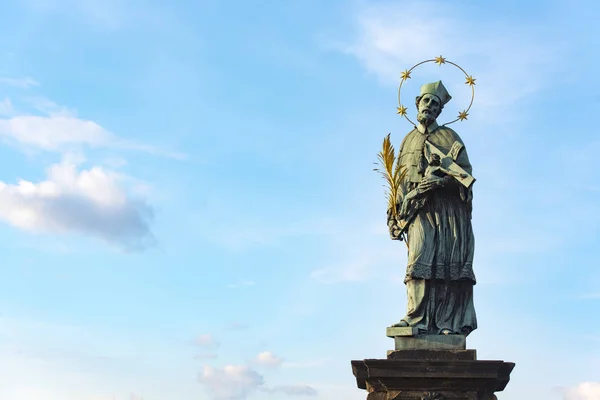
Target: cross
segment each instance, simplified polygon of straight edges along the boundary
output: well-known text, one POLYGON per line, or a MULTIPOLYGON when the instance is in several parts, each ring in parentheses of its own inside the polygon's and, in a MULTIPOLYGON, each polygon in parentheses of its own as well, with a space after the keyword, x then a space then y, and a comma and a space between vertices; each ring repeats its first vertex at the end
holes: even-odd
POLYGON ((437 154, 440 158, 442 168, 446 169, 449 174, 455 178, 459 182, 467 188, 470 188, 475 181, 475 179, 455 162, 460 152, 464 147, 459 141, 455 141, 447 154, 444 154, 443 151, 427 140, 426 139, 425 145, 430 154, 437 154))

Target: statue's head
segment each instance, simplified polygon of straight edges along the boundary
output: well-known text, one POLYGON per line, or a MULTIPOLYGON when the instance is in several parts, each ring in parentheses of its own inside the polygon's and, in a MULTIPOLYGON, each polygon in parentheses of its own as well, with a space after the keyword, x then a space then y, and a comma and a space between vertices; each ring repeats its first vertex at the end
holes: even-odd
POLYGON ((440 166, 441 164, 441 159, 439 155, 435 153, 434 153, 430 155, 429 164, 431 166, 440 166))
POLYGON ((440 115, 445 104, 449 102, 451 98, 441 81, 439 81, 432 83, 423 85, 421 88, 420 94, 416 99, 416 104, 418 113, 417 116, 417 121, 423 125, 428 126, 436 120, 439 115, 440 115))

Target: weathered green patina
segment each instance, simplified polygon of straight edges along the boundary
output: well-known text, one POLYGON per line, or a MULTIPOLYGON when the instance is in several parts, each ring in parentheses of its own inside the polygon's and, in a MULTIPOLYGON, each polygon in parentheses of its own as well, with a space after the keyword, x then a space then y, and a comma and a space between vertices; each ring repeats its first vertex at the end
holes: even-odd
POLYGON ((421 86, 421 94, 416 98, 418 126, 406 135, 399 150, 399 161, 406 172, 402 181, 397 203, 396 216, 388 209, 388 225, 392 239, 406 240, 408 249, 408 262, 405 278, 408 300, 407 313, 395 327, 411 327, 421 334, 458 334, 467 335, 478 326, 473 300, 473 287, 476 282, 473 270, 474 238, 471 221, 472 201, 472 168, 463 142, 457 133, 446 126, 439 126, 436 121, 444 106, 451 98, 441 81, 421 86))

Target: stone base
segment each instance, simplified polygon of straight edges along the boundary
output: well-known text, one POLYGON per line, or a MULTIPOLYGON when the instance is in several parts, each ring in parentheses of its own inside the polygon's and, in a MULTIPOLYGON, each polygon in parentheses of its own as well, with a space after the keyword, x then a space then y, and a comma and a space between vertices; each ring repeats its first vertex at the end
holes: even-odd
POLYGON ((403 360, 407 361, 414 360, 434 360, 457 361, 474 361, 477 359, 476 354, 476 350, 448 350, 442 351, 431 349, 416 349, 414 350, 388 351, 387 360, 403 360))
POLYGON ((428 349, 410 349, 390 352, 387 359, 370 359, 352 362, 353 373, 356 378, 358 387, 369 392, 367 400, 495 400, 494 392, 502 391, 508 383, 510 374, 516 364, 500 361, 477 361, 475 350, 454 349, 450 350, 428 349))
POLYGON ((458 334, 444 335, 420 334, 416 328, 408 327, 389 327, 386 331, 386 335, 395 340, 395 350, 429 349, 450 350, 466 350, 466 336, 458 334))
POLYGON ((450 350, 466 350, 466 337, 463 335, 417 335, 419 336, 407 337, 395 337, 395 350, 429 349, 450 350))

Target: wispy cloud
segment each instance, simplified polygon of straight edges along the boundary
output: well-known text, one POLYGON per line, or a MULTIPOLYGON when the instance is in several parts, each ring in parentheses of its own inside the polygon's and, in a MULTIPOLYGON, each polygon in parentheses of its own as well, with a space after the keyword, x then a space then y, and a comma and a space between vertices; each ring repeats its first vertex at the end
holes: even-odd
POLYGON ((0 121, 0 135, 13 139, 19 143, 49 151, 60 151, 71 150, 68 145, 86 145, 94 147, 105 146, 116 140, 114 136, 95 122, 71 117, 58 116, 52 117, 30 116, 20 116, 0 121))
POLYGON ((56 16, 67 17, 88 29, 110 32, 117 32, 126 29, 140 28, 146 31, 161 28, 165 29, 169 24, 182 25, 182 21, 172 15, 174 7, 164 7, 160 4, 156 4, 152 7, 139 7, 136 3, 118 0, 107 0, 99 2, 84 0, 22 0, 29 10, 46 19, 50 19, 56 16))
MULTIPOLYGON (((80 118, 74 108, 59 104, 44 96, 37 94, 32 95, 28 94, 11 99, 6 97, 0 104, 0 116, 6 116, 0 119, 0 136, 13 143, 35 149, 52 152, 65 152, 84 147, 89 149, 106 148, 143 152, 157 156, 183 160, 187 158, 186 154, 167 150, 151 145, 130 140, 115 134, 91 119, 80 118), (17 100, 23 110, 14 106, 13 100, 17 100)), ((9 84, 22 89, 38 84, 32 78, 18 79, 0 78, 0 83, 9 84)))
MULTIPOLYGON (((495 277, 483 270, 486 258, 490 260, 499 254, 538 254, 557 249, 572 240, 568 235, 559 235, 547 215, 554 213, 546 199, 558 199, 555 192, 586 209, 590 205, 541 178, 532 184, 530 162, 521 143, 529 133, 513 121, 523 115, 519 105, 546 89, 565 71, 565 45, 551 25, 541 21, 521 26, 498 18, 465 16, 458 9, 443 2, 427 0, 416 2, 360 2, 355 13, 354 35, 348 35, 344 44, 335 44, 338 50, 352 57, 386 87, 398 87, 400 72, 420 61, 442 55, 462 65, 477 78, 475 108, 465 131, 458 130, 466 141, 476 173, 474 226, 484 221, 476 230, 477 242, 477 260, 476 272, 487 278, 505 282, 507 273, 494 271, 495 277), (497 126, 510 124, 510 134, 497 126), (487 138, 473 138, 466 136, 475 132, 487 138), (531 204, 536 204, 537 210, 531 211, 531 204), (523 171, 528 171, 529 177, 525 179, 523 171)), ((313 270, 312 277, 323 283, 366 280, 373 270, 372 266, 387 263, 401 265, 404 261, 399 255, 404 249, 391 250, 382 244, 349 242, 346 246, 346 258, 313 270), (394 250, 396 259, 373 261, 394 250)), ((443 115, 443 122, 453 119, 452 108, 467 106, 470 97, 461 72, 448 65, 429 64, 417 69, 404 87, 407 101, 412 101, 421 83, 442 78, 454 97, 443 115)), ((587 217, 569 215, 562 218, 576 226, 587 217)), ((568 160, 568 165, 581 162, 581 151, 569 151, 578 160, 568 160)), ((572 169, 566 166, 557 170, 570 174, 572 169)), ((379 226, 385 228, 385 223, 380 219, 379 226)))
POLYGON ((116 136, 94 121, 81 119, 67 115, 71 112, 56 107, 53 116, 35 116, 27 115, 15 116, 8 119, 0 119, 0 135, 19 144, 46 151, 59 152, 72 151, 81 147, 96 148, 105 147, 126 150, 142 151, 150 154, 182 160, 187 158, 186 154, 167 151, 153 146, 135 142, 116 136))
POLYGON ((29 77, 23 78, 18 78, 0 77, 0 85, 5 85, 17 87, 27 89, 34 86, 38 86, 40 84, 33 79, 29 77))
MULTIPOLYGON (((321 284, 330 284, 354 282, 360 282, 382 276, 389 271, 389 266, 401 265, 405 257, 405 249, 403 243, 389 240, 389 236, 378 232, 369 234, 367 229, 358 229, 356 234, 349 233, 345 237, 337 238, 331 238, 329 250, 330 254, 329 258, 336 261, 317 268, 311 271, 310 277, 321 284)), ((371 224, 373 220, 367 219, 362 222, 368 222, 367 226, 371 224)), ((385 220, 381 220, 379 224, 385 228, 385 220)))
POLYGON ((76 117, 77 112, 73 109, 57 103, 45 97, 41 96, 29 96, 24 99, 25 103, 31 106, 35 110, 52 117, 69 117, 73 118, 76 117))
POLYGON ((283 363, 283 359, 277 356, 270 351, 266 351, 261 353, 256 357, 255 361, 258 365, 265 366, 272 368, 277 368, 283 363))
POLYGON ((246 398, 264 384, 264 379, 262 375, 247 366, 239 365, 228 365, 222 368, 216 368, 209 366, 205 366, 199 375, 198 380, 206 389, 212 400, 237 400, 246 398))
POLYGON ((220 346, 220 343, 213 335, 209 334, 203 334, 196 337, 193 342, 194 345, 197 346, 205 348, 216 348, 220 346))
POLYGON ((123 19, 125 16, 125 12, 131 10, 124 7, 120 1, 116 0, 108 0, 98 4, 90 1, 79 1, 67 0, 63 1, 43 0, 25 0, 23 3, 28 6, 29 10, 41 14, 47 18, 56 13, 66 14, 77 17, 79 19, 83 19, 89 24, 107 30, 117 30, 123 26, 123 19))
POLYGON ((319 393, 312 386, 300 384, 294 385, 285 385, 275 386, 271 388, 262 388, 261 391, 269 393, 282 393, 288 396, 315 396, 319 393))
POLYGON ((13 114, 14 112, 14 108, 12 102, 9 98, 6 98, 1 101, 0 102, 0 116, 9 116, 13 114))
MULTIPOLYGON (((552 35, 551 26, 533 23, 523 26, 491 19, 466 17, 456 8, 439 1, 418 1, 420 2, 382 3, 362 7, 357 15, 357 35, 354 41, 337 47, 342 51, 356 57, 367 70, 377 75, 384 84, 399 85, 399 72, 421 61, 431 59, 440 54, 462 65, 478 79, 476 88, 478 115, 484 113, 487 120, 501 114, 505 120, 508 116, 498 112, 498 107, 514 107, 516 101, 537 91, 549 83, 548 76, 560 70, 562 51, 566 49, 560 41, 548 39, 552 35), (482 109, 493 107, 488 113, 482 109)), ((453 104, 468 104, 469 93, 464 89, 463 78, 458 75, 452 75, 453 71, 450 66, 442 68, 435 66, 435 75, 452 77, 447 82, 454 98, 453 104)), ((431 69, 424 67, 412 74, 431 80, 431 69)))

